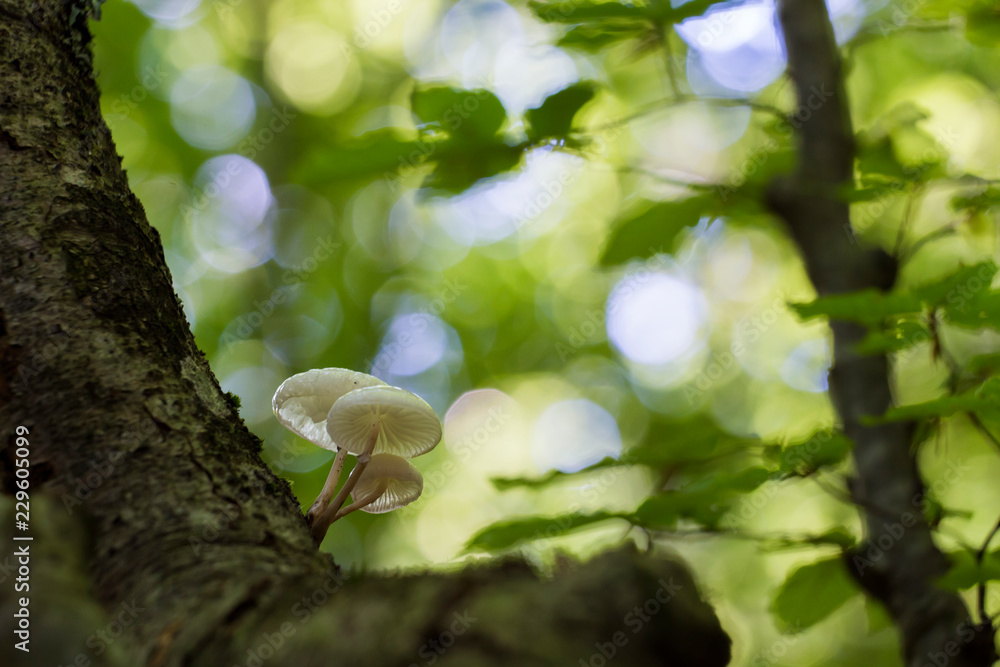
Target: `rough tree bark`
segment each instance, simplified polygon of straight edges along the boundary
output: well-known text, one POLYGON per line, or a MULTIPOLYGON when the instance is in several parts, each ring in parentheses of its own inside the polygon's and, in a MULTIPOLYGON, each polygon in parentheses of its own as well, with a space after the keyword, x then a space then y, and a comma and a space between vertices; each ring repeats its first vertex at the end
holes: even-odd
MULTIPOLYGON (((884 604, 899 628, 907 666, 916 667, 932 664, 967 667, 992 665, 995 659, 992 624, 976 625, 959 596, 936 586, 934 582, 947 571, 948 563, 934 543, 920 506, 924 488, 911 447, 914 431, 912 422, 865 426, 863 416, 883 414, 891 403, 889 364, 885 355, 860 356, 854 348, 866 333, 865 328, 846 322, 832 321, 835 363, 830 375, 830 393, 846 432, 853 440, 856 475, 851 484, 852 497, 865 514, 867 543, 846 559, 849 570, 869 594, 884 604), (868 554, 868 544, 882 547, 868 554)), ((824 0, 781 0, 780 13, 791 77, 796 87, 801 118, 806 118, 799 130, 799 166, 794 176, 774 183, 770 193, 772 207, 786 221, 804 257, 810 277, 820 295, 874 288, 889 290, 895 282, 897 270, 894 260, 881 250, 860 248, 850 235, 849 209, 841 194, 853 179, 854 141, 838 51, 824 0)))
POLYGON ((4 447, 0 461, 3 557, 0 609, 7 629, 16 603, 12 552, 15 428, 27 427, 31 468, 31 654, 21 654, 5 630, 0 656, 2 664, 293 665, 573 665, 590 663, 598 642, 616 651, 622 664, 724 665, 730 658, 729 640, 682 564, 621 549, 544 579, 516 560, 445 574, 340 577, 332 558, 316 550, 294 496, 259 458, 260 441, 245 428, 193 341, 166 269, 160 241, 130 190, 99 108, 83 2, 0 0, 0 432, 4 447), (65 502, 83 488, 83 503, 65 502), (609 644, 620 631, 626 645, 609 644))

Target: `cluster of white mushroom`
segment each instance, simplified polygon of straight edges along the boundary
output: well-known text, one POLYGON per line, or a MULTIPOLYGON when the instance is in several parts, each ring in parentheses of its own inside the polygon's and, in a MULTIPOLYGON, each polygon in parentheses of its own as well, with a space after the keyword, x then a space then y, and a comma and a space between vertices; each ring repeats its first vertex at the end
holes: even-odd
POLYGON ((421 398, 402 388, 391 386, 371 375, 339 368, 312 369, 284 380, 274 395, 272 406, 278 421, 290 430, 320 447, 337 452, 323 489, 305 516, 318 544, 333 522, 356 510, 372 513, 385 513, 406 505, 418 498, 423 488, 423 477, 408 460, 432 450, 442 438, 442 424, 433 409, 421 398), (357 456, 357 462, 346 482, 334 496, 348 455, 357 456), (354 502, 343 507, 350 494, 354 502))

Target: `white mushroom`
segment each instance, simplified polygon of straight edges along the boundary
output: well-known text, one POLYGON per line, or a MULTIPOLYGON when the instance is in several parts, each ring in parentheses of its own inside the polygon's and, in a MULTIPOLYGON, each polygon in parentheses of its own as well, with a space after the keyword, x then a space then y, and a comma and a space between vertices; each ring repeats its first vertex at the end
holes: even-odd
POLYGON ((375 514, 386 513, 407 505, 419 497, 423 488, 423 478, 417 469, 406 459, 389 454, 377 454, 372 456, 371 460, 360 477, 354 489, 353 496, 356 501, 338 511, 330 523, 357 510, 375 514))
POLYGON ((350 391, 365 387, 385 385, 384 381, 367 374, 340 368, 312 369, 292 376, 280 385, 272 399, 272 407, 279 422, 290 430, 320 447, 334 451, 338 449, 327 430, 326 421, 330 409, 337 400, 350 391))
POLYGON ((326 422, 327 433, 339 446, 358 456, 362 455, 370 448, 370 453, 388 453, 407 458, 412 458, 428 452, 440 442, 442 434, 441 422, 431 406, 414 394, 398 387, 383 385, 363 388, 344 395, 335 402, 329 411, 326 422), (374 428, 378 440, 373 444, 369 442, 374 428))
POLYGON ((280 385, 272 400, 272 407, 279 422, 290 430, 320 447, 338 452, 322 490, 306 515, 307 521, 312 524, 316 516, 320 515, 330 500, 339 481, 348 451, 338 447, 329 434, 326 427, 327 415, 335 402, 344 395, 360 388, 385 385, 382 380, 367 374, 340 368, 312 369, 292 376, 280 385))
POLYGON ((384 385, 362 388, 348 393, 339 398, 330 409, 326 422, 328 434, 343 450, 358 456, 358 462, 345 484, 320 517, 312 522, 313 534, 319 542, 347 498, 355 488, 374 454, 389 454, 399 457, 411 458, 428 452, 439 443, 442 433, 441 422, 432 408, 423 399, 401 388, 384 385))

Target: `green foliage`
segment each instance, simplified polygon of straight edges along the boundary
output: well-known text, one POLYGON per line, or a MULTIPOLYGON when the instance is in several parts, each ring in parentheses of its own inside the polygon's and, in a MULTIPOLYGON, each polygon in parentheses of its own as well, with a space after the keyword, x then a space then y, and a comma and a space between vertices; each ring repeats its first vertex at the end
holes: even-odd
POLYGON ((596 512, 591 514, 570 514, 553 517, 536 517, 502 522, 491 526, 477 533, 467 544, 466 551, 499 551, 511 548, 527 541, 555 537, 566 534, 582 527, 612 519, 625 519, 627 515, 605 512, 596 512))
POLYGON ((601 264, 605 266, 620 264, 635 258, 646 258, 661 252, 670 250, 681 231, 696 224, 705 214, 712 197, 710 193, 677 200, 657 203, 645 202, 632 212, 627 212, 615 222, 601 258, 601 264))
POLYGON ((540 489, 565 480, 575 478, 604 469, 626 465, 626 463, 613 458, 607 457, 598 462, 579 471, 569 473, 557 470, 552 470, 543 476, 535 478, 511 477, 495 477, 490 480, 498 491, 505 491, 518 488, 540 489))
POLYGON ((539 107, 527 110, 525 114, 527 137, 534 143, 550 138, 565 139, 570 131, 573 119, 577 112, 595 96, 596 88, 592 82, 579 82, 547 97, 539 107))
POLYGON ((855 347, 860 354, 883 354, 901 351, 918 344, 927 342, 932 339, 932 334, 927 324, 923 321, 915 319, 915 315, 897 318, 891 317, 880 327, 874 327, 867 333, 865 338, 855 347))
POLYGON ((961 412, 981 412, 996 413, 1000 408, 1000 377, 992 377, 974 389, 960 394, 949 394, 930 401, 891 408, 880 418, 870 418, 869 423, 878 423, 919 419, 948 417, 961 412))
POLYGON ((413 113, 420 119, 423 128, 431 127, 448 132, 451 137, 476 144, 491 144, 506 121, 506 113, 500 100, 491 92, 483 89, 471 90, 461 90, 450 87, 440 86, 427 88, 418 88, 412 93, 411 104, 413 113))
POLYGON ((994 551, 984 554, 981 561, 976 557, 978 555, 967 550, 949 552, 948 556, 951 566, 948 571, 938 582, 940 586, 953 590, 963 590, 992 581, 1000 580, 1000 551, 994 551))
POLYGON ((924 182, 947 174, 942 164, 946 152, 931 135, 918 126, 929 117, 927 112, 911 103, 905 103, 896 106, 881 118, 872 128, 857 135, 856 166, 861 184, 867 186, 888 183, 896 185, 924 182), (915 153, 917 158, 907 157, 915 153))
POLYGON ((613 0, 601 2, 577 2, 570 0, 559 2, 540 2, 536 0, 531 0, 528 5, 538 18, 544 21, 558 23, 579 23, 587 21, 602 21, 610 19, 645 19, 648 15, 647 11, 641 6, 629 5, 613 0))
POLYGON ((826 618, 860 592, 850 579, 840 556, 817 561, 798 568, 790 574, 779 588, 772 602, 771 611, 779 628, 786 632, 798 632, 808 629, 826 618))
POLYGON ((374 176, 395 176, 398 168, 418 165, 434 152, 436 144, 430 141, 420 142, 400 139, 396 130, 384 129, 367 133, 354 140, 331 146, 327 145, 309 151, 296 167, 295 174, 299 181, 316 185, 334 180, 353 179, 368 179, 374 176))
POLYGON ((779 470, 785 474, 804 476, 811 474, 821 468, 839 465, 846 459, 852 448, 853 444, 848 437, 841 433, 820 432, 805 441, 781 447, 774 447, 775 452, 770 452, 772 460, 776 460, 779 470))
POLYGON ((647 21, 658 24, 674 24, 687 18, 703 15, 713 4, 719 4, 724 0, 692 0, 677 7, 666 1, 657 1, 644 5, 627 4, 613 0, 594 2, 567 0, 560 2, 541 2, 537 0, 529 0, 529 7, 540 19, 547 22, 568 24, 587 23, 602 25, 609 21, 631 20, 636 21, 647 21))
POLYGON ((800 317, 807 320, 818 317, 827 317, 831 319, 850 321, 871 326, 879 325, 886 318, 922 311, 922 302, 916 295, 901 293, 885 293, 875 289, 868 289, 857 292, 820 297, 810 303, 794 303, 790 305, 800 317))
POLYGON ((870 327, 867 336, 855 349, 864 354, 882 354, 900 351, 920 343, 931 341, 934 335, 929 326, 927 312, 932 317, 939 317, 949 324, 966 327, 977 327, 994 324, 1000 327, 1000 292, 990 291, 990 285, 997 272, 997 265, 991 260, 968 266, 963 266, 939 279, 921 284, 908 290, 895 290, 887 293, 873 289, 821 297, 811 302, 790 304, 793 310, 804 320, 820 317, 854 322, 870 327))
POLYGON ((638 21, 627 21, 616 24, 605 23, 598 26, 583 24, 571 29, 556 42, 559 46, 578 49, 592 53, 596 53, 604 50, 619 42, 635 39, 641 39, 655 33, 648 24, 638 21))
MULTIPOLYGON (((812 488, 842 484, 853 444, 844 434, 826 429, 789 442, 788 437, 837 422, 828 397, 802 390, 787 378, 796 345, 828 335, 822 318, 858 323, 866 332, 857 352, 889 356, 896 406, 869 423, 920 419, 913 444, 944 458, 965 456, 981 442, 943 430, 947 418, 968 413, 994 429, 1000 414, 1000 293, 992 289, 1000 192, 990 131, 995 125, 998 14, 991 0, 929 0, 874 9, 843 54, 857 148, 853 179, 839 191, 865 241, 893 254, 902 270, 892 291, 829 295, 791 306, 801 320, 781 316, 744 326, 810 290, 794 244, 768 207, 774 179, 795 167, 799 133, 812 109, 797 108, 786 76, 743 99, 696 98, 685 76, 698 51, 670 26, 733 4, 713 1, 528 1, 589 80, 570 83, 518 117, 503 105, 507 91, 485 80, 463 90, 464 65, 434 81, 417 80, 410 52, 391 41, 400 24, 386 29, 377 48, 359 47, 348 26, 340 34, 350 54, 339 66, 345 82, 329 108, 299 109, 282 79, 276 31, 252 3, 235 3, 178 30, 149 21, 133 3, 105 6, 97 54, 106 114, 146 212, 161 235, 200 344, 223 382, 251 369, 262 383, 309 367, 341 366, 370 371, 394 315, 431 312, 447 330, 449 358, 407 379, 443 413, 468 388, 501 387, 516 397, 587 398, 614 416, 625 450, 579 471, 497 478, 477 491, 531 495, 541 516, 504 516, 469 539, 457 521, 446 532, 475 552, 497 553, 596 526, 641 527, 654 542, 672 533, 734 534, 770 548, 847 549, 860 537, 842 526, 844 508, 810 503, 815 532, 788 535, 777 504, 743 522, 743 511, 812 488), (638 363, 607 332, 606 297, 617 281, 641 280, 618 266, 668 252, 705 301, 697 343, 665 365, 638 363), (264 97, 298 114, 289 127, 251 155, 237 144, 214 152, 179 140, 170 93, 185 53, 201 33, 212 36, 211 59, 250 81, 259 104, 250 137, 271 129, 264 97), (516 173, 540 145, 589 160, 577 183, 563 183, 548 226, 523 229, 494 242, 468 242, 436 220, 436 207, 488 179, 516 173), (240 152, 261 166, 277 203, 259 230, 274 237, 258 263, 237 272, 210 266, 233 249, 204 247, 226 215, 190 221, 185 211, 198 210, 196 174, 206 159, 240 152), (146 62, 172 69, 152 90, 142 84, 146 62), (608 492, 580 511, 575 493, 598 485, 608 492), (320 262, 317 238, 343 247, 320 262), (672 65, 679 99, 662 60, 672 65), (596 137, 582 117, 598 119, 596 137), (557 346, 576 339, 566 356, 557 346)), ((780 628, 795 631, 825 619, 856 592, 837 558, 799 567, 778 589, 772 609, 780 628)), ((428 463, 424 507, 432 507, 473 473, 485 481, 495 469, 467 462, 500 440, 474 450, 449 442, 428 463)), ((997 553, 977 567, 971 552, 957 552, 942 585, 959 590, 998 579, 997 553)), ((283 446, 252 383, 239 389, 249 426, 267 439, 262 455, 275 462, 283 446)), ((732 604, 752 616, 775 584, 755 562, 755 574, 732 604)), ((327 472, 322 466, 306 473, 282 469, 303 503, 312 502, 327 472)), ((967 515, 929 492, 921 506, 930 525, 967 515)), ((730 569, 749 565, 724 546, 711 551, 712 567, 730 569)), ((888 626, 885 610, 871 602, 865 609, 870 632, 888 626)), ((371 517, 356 513, 347 519, 364 545, 371 517)), ((410 543, 398 553, 448 560, 410 543)), ((946 427, 972 431, 976 426, 961 418, 946 427)), ((720 18, 709 29, 737 29, 720 18)), ((412 530, 385 539, 412 540, 412 530)), ((437 507, 419 519, 436 522, 437 507)), ((303 4, 303 22, 316 8, 303 4)))
POLYGON ((689 519, 706 528, 714 529, 741 494, 754 490, 773 477, 773 472, 762 466, 755 466, 734 472, 720 471, 700 476, 682 489, 666 492, 650 497, 636 511, 633 521, 639 525, 656 530, 673 530, 680 519, 689 519))
MULTIPOLYGON (((771 481, 776 482, 792 476, 806 476, 822 468, 838 466, 845 460, 851 448, 851 441, 841 433, 823 431, 806 440, 788 445, 761 445, 758 441, 734 436, 721 429, 713 420, 703 417, 694 417, 685 420, 659 421, 653 424, 643 442, 618 459, 608 458, 577 472, 552 471, 539 478, 495 478, 492 483, 501 491, 517 488, 541 490, 564 481, 583 480, 608 468, 638 466, 658 473, 676 475, 678 487, 649 497, 632 513, 596 513, 576 516, 562 531, 552 528, 553 518, 531 517, 513 522, 501 522, 487 529, 469 543, 470 550, 484 539, 506 540, 507 546, 534 539, 557 537, 579 526, 609 519, 624 519, 637 526, 655 531, 672 531, 685 521, 709 531, 719 530, 726 516, 744 496, 771 481)), ((850 546, 854 538, 839 530, 833 530, 823 535, 792 541, 797 544, 850 546)))

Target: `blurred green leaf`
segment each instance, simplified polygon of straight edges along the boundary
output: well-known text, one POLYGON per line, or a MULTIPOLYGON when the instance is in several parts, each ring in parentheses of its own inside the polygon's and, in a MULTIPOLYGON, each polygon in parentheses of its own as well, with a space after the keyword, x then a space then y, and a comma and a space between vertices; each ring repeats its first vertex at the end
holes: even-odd
POLYGON ((591 82, 578 82, 547 97, 539 107, 527 110, 525 114, 527 137, 534 143, 546 138, 565 138, 571 129, 573 118, 580 109, 595 96, 596 85, 591 82))
POLYGON ((355 140, 332 146, 316 147, 307 152, 294 169, 295 180, 303 183, 316 184, 347 179, 368 179, 375 175, 393 177, 402 166, 415 166, 423 162, 434 150, 435 143, 403 140, 392 129, 382 129, 362 135, 355 140))
POLYGON ((472 144, 457 139, 448 141, 435 153, 436 167, 427 177, 422 186, 425 194, 446 196, 461 193, 483 179, 495 176, 513 169, 519 165, 523 154, 523 146, 509 146, 499 142, 487 144, 472 144))
POLYGON ((728 453, 746 451, 753 446, 761 444, 759 440, 738 437, 721 428, 712 418, 704 415, 697 415, 684 419, 654 419, 642 443, 630 449, 624 458, 653 467, 712 459, 728 453))
POLYGON ((688 18, 704 15, 713 5, 721 5, 730 0, 690 0, 678 6, 668 0, 659 2, 655 2, 650 5, 648 11, 651 16, 663 23, 671 24, 680 22, 688 18))
POLYGON ((635 5, 612 1, 603 2, 590 2, 586 1, 540 2, 536 0, 529 0, 528 6, 541 20, 554 23, 600 23, 622 19, 645 20, 665 25, 677 23, 685 19, 704 14, 712 5, 722 4, 724 0, 692 0, 676 7, 670 2, 656 2, 646 5, 635 5))
POLYGON ((1000 353, 989 353, 991 354, 978 355, 970 358, 966 365, 966 369, 969 373, 976 374, 995 374, 1000 373, 1000 353))
POLYGON ((932 136, 919 127, 919 123, 931 117, 925 110, 908 101, 897 105, 875 122, 870 129, 857 133, 856 166, 863 184, 892 182, 897 183, 924 182, 932 178, 946 175, 942 168, 946 152, 932 136), (918 155, 918 160, 906 157, 918 155))
POLYGON ((856 164, 863 182, 868 182, 873 175, 883 179, 903 181, 908 177, 902 165, 896 156, 891 139, 886 135, 874 141, 860 143, 857 151, 856 164))
POLYGON ((557 537, 588 525, 613 519, 628 519, 628 515, 610 512, 597 512, 590 514, 576 513, 553 517, 531 517, 493 524, 473 536, 466 546, 466 552, 479 551, 498 551, 508 549, 527 541, 557 537))
POLYGON ((696 224, 706 212, 712 197, 706 194, 671 201, 655 203, 647 202, 631 212, 627 212, 615 222, 600 261, 601 266, 610 266, 624 263, 631 259, 649 257, 661 252, 670 250, 681 230, 696 224))
POLYGON ((814 435, 807 440, 781 448, 778 457, 778 466, 781 471, 789 474, 806 475, 811 474, 821 467, 838 465, 845 460, 853 447, 852 441, 842 433, 821 432, 814 435))
POLYGON ((462 90, 444 86, 415 89, 411 97, 412 112, 424 123, 447 131, 454 137, 460 137, 467 141, 491 143, 506 121, 506 112, 500 100, 491 92, 484 89, 470 90, 462 90))
POLYGON ((684 518, 692 519, 702 526, 715 527, 729 509, 729 504, 721 505, 721 494, 711 491, 686 492, 682 491, 671 491, 649 497, 636 512, 635 521, 642 526, 655 530, 671 530, 676 528, 677 521, 684 518))
POLYGON ((974 554, 966 550, 950 552, 948 556, 951 566, 946 574, 938 581, 938 585, 951 590, 964 590, 991 581, 1000 580, 1000 552, 994 551, 985 554, 982 563, 977 563, 974 554))
POLYGON ((491 482, 498 491, 505 491, 514 488, 542 488, 566 479, 585 476, 593 472, 613 467, 618 467, 631 464, 629 462, 607 457, 596 463, 581 470, 572 472, 565 472, 557 470, 553 470, 542 476, 533 478, 513 477, 504 477, 492 478, 491 482))
POLYGON ((959 306, 961 302, 972 299, 989 290, 990 285, 999 267, 991 260, 968 266, 963 266, 939 280, 913 288, 911 291, 933 307, 944 306, 959 306))
POLYGON ((714 528, 729 510, 734 500, 742 494, 756 489, 773 477, 773 472, 761 466, 752 466, 735 472, 718 471, 698 477, 683 489, 667 491, 650 497, 636 511, 634 520, 641 525, 656 530, 668 530, 674 528, 678 519, 689 519, 709 528, 714 528))
POLYGON ((974 210, 983 211, 1000 204, 1000 188, 993 186, 981 188, 980 192, 973 194, 964 194, 956 196, 952 199, 951 204, 952 209, 956 211, 969 210, 974 210))
POLYGON ((975 5, 966 13, 965 30, 966 37, 971 43, 991 48, 1000 42, 1000 9, 995 2, 985 0, 975 5))
POLYGON ((945 318, 948 324, 970 328, 988 327, 1000 330, 1000 292, 994 291, 978 293, 971 298, 964 298, 958 297, 944 309, 945 318))
POLYGON ((809 628, 825 619, 860 592, 851 580, 840 557, 833 557, 805 565, 792 572, 780 586, 771 606, 771 611, 779 628, 785 632, 798 632, 809 628))
POLYGON ((574 48, 593 53, 599 52, 620 41, 642 38, 648 35, 652 29, 648 24, 640 22, 626 22, 615 24, 607 23, 578 25, 570 30, 556 42, 558 46, 574 48))
POLYGON ((587 21, 599 21, 607 19, 644 19, 648 15, 645 8, 612 0, 605 2, 591 2, 570 0, 561 2, 541 2, 537 0, 529 0, 528 6, 535 15, 543 21, 557 23, 579 23, 587 21))
POLYGON ((878 325, 888 317, 920 312, 923 307, 921 300, 916 295, 894 292, 885 293, 876 289, 867 289, 862 291, 821 297, 809 303, 794 303, 789 305, 802 318, 806 320, 824 316, 833 319, 855 322, 868 325, 878 325))
POLYGON ((700 415, 680 420, 654 420, 641 444, 631 448, 618 459, 608 457, 581 470, 569 473, 553 470, 542 476, 533 478, 492 478, 492 482, 497 489, 503 491, 518 487, 538 489, 569 479, 586 476, 608 468, 641 465, 656 470, 662 470, 669 467, 715 460, 725 455, 751 452, 752 446, 761 444, 758 440, 737 437, 721 429, 715 421, 708 417, 700 415))
POLYGON ((837 546, 846 549, 856 546, 857 542, 856 538, 846 530, 842 528, 836 528, 811 538, 806 539, 804 542, 818 546, 837 546))
POLYGON ((868 418, 869 424, 920 419, 946 417, 962 412, 976 412, 983 411, 990 412, 1000 409, 1000 377, 995 377, 987 380, 974 390, 955 395, 946 395, 930 401, 891 408, 882 417, 868 418))
POLYGON ((872 329, 866 336, 855 348, 860 354, 883 354, 891 352, 897 352, 928 341, 932 339, 930 331, 926 324, 922 321, 904 318, 889 323, 881 329, 872 329))

